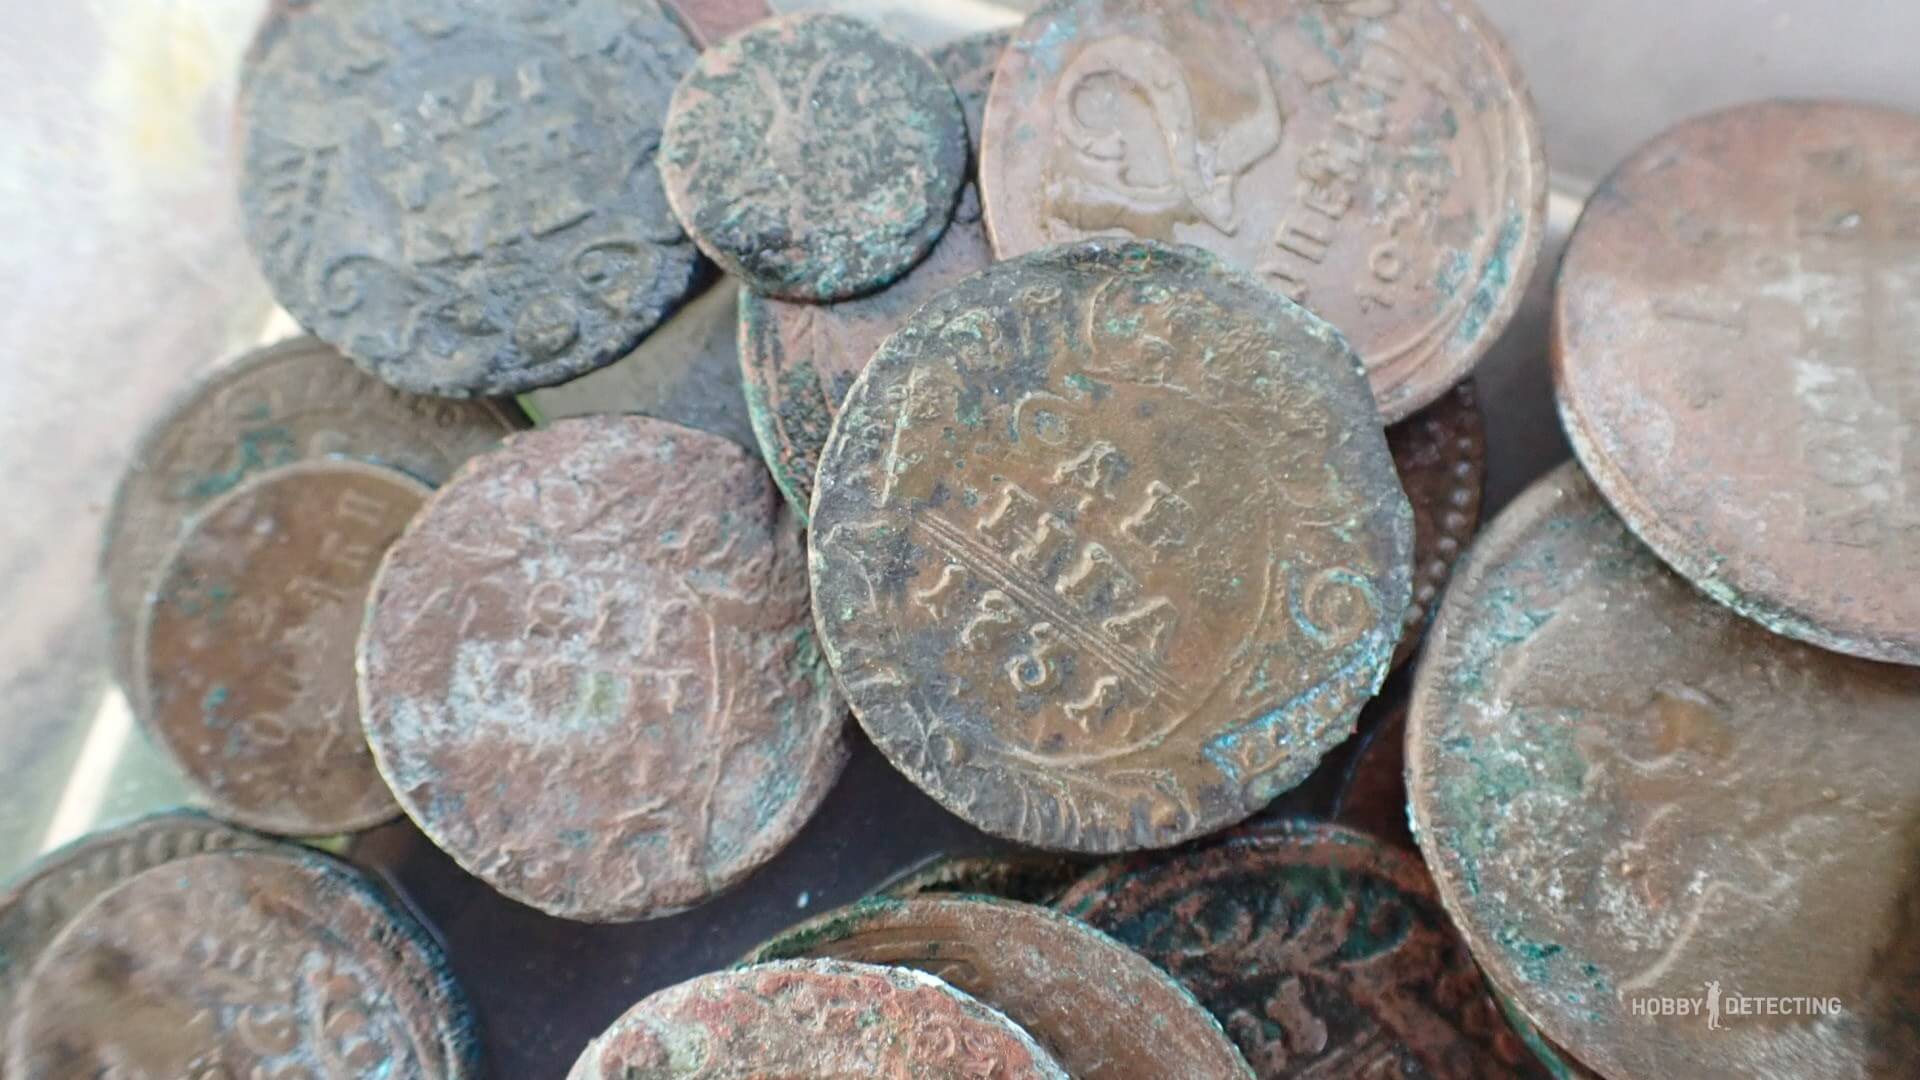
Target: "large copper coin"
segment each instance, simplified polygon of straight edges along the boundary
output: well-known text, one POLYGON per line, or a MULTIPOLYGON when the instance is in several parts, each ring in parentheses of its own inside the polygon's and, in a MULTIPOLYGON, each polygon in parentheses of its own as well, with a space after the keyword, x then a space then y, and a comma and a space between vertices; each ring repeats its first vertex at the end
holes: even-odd
POLYGON ((502 450, 472 462, 434 497, 381 567, 361 641, 361 707, 378 764, 410 817, 462 866, 508 896, 561 917, 608 922, 661 915, 691 906, 734 884, 783 847, 815 811, 845 762, 844 714, 810 625, 803 540, 756 455, 720 437, 636 416, 570 420, 512 438, 502 450))
POLYGON ((365 743, 356 697, 353 649, 379 559, 427 498, 428 487, 393 470, 342 460, 316 460, 274 469, 249 479, 214 503, 187 525, 156 586, 139 632, 143 698, 151 708, 150 730, 220 816, 266 832, 319 837, 358 830, 397 816, 398 809, 365 743))
POLYGON ((1421 640, 1454 566, 1479 525, 1487 466, 1484 424, 1472 381, 1458 385, 1430 407, 1387 430, 1387 439, 1399 477, 1415 513, 1415 553, 1413 599, 1405 618, 1403 635, 1392 659, 1396 667, 1410 659, 1421 640))
MULTIPOLYGON (((269 847, 273 841, 191 811, 169 811, 150 815, 117 827, 92 833, 41 857, 0 894, 0 1018, 13 1015, 20 994, 37 959, 65 927, 96 898, 136 874, 176 860, 216 851, 269 847)), ((6 1061, 4 1021, 0 1021, 0 1065, 6 1061)))
POLYGON ((853 388, 825 449, 812 511, 814 612, 841 683, 875 743, 924 790, 980 829, 1039 846, 1095 852, 1167 845, 1241 820, 1308 775, 1323 752, 1348 737, 1356 711, 1382 680, 1408 603, 1413 522, 1353 352, 1330 326, 1196 249, 1137 242, 1088 242, 1022 257, 964 281, 919 310, 882 348, 853 388))
POLYGON ((1277 823, 1176 857, 1114 865, 1090 875, 1059 901, 1058 908, 1109 933, 1170 971, 1218 1016, 1261 1078, 1403 1076, 1437 1080, 1544 1075, 1505 1022, 1416 858, 1339 827, 1301 823, 1277 823))
POLYGON ((329 0, 275 5, 250 53, 239 109, 245 143, 241 197, 248 239, 279 302, 304 326, 383 379, 407 390, 458 397, 513 394, 576 377, 624 356, 683 300, 698 280, 699 255, 673 217, 653 165, 670 94, 696 56, 685 35, 652 0, 552 4, 525 0, 329 0))
POLYGON ((887 286, 926 256, 946 228, 968 169, 966 121, 950 84, 924 55, 857 20, 840 15, 800 14, 766 20, 708 50, 674 94, 658 162, 672 206, 703 251, 755 291, 792 300, 823 302, 852 298, 887 286))
POLYGON ((117 1076, 202 1078, 311 1076, 443 1080, 478 1077, 482 1071, 472 1018, 439 950, 424 931, 357 872, 315 854, 228 852, 190 857, 139 874, 100 897, 73 920, 37 963, 9 1026, 7 1075, 25 1080, 117 1076))
POLYGON ((1547 1036, 1613 1079, 1911 1076, 1911 1067, 1877 1074, 1868 1061, 1920 1016, 1920 935, 1904 915, 1920 879, 1920 671, 1855 660, 1783 639, 1701 598, 1632 537, 1582 473, 1568 465, 1530 488, 1481 538, 1449 593, 1417 679, 1406 750, 1415 832, 1448 906, 1490 977, 1547 1036))
POLYGON ((1466 0, 1180 0, 1065 0, 1030 18, 1007 51, 988 103, 980 182, 990 235, 1002 258, 1091 235, 1118 234, 1194 244, 1214 251, 1342 328, 1363 357, 1384 418, 1396 421, 1433 402, 1467 373, 1512 319, 1543 241, 1548 184, 1538 123, 1520 72, 1492 27, 1466 0))
POLYGON ((120 483, 103 530, 101 565, 115 673, 131 695, 134 684, 134 630, 156 574, 188 515, 259 471, 313 458, 347 456, 382 463, 434 484, 444 479, 466 458, 492 446, 523 422, 510 406, 438 400, 401 393, 355 369, 331 348, 307 338, 257 349, 196 379, 144 434, 120 483))
POLYGON ((933 895, 979 895, 1034 904, 1048 904, 1089 870, 1090 863, 1085 859, 1040 852, 1018 852, 987 856, 937 856, 902 871, 875 888, 872 895, 904 899, 933 895))
POLYGON ((1603 184, 1580 221, 1563 263, 1554 316, 1553 352, 1559 404, 1570 440, 1596 484, 1637 535, 1708 595, 1777 632, 1867 659, 1920 665, 1920 196, 1920 117, 1862 106, 1776 103, 1741 107, 1682 124, 1638 151, 1603 184))
POLYGON ((796 926, 748 955, 747 963, 814 958, 911 968, 931 974, 999 1011, 1031 1034, 1075 1080, 1210 1080, 1252 1078, 1253 1073, 1212 1016, 1178 983, 1142 956, 1079 921, 1032 905, 976 897, 869 900, 796 926))
POLYGON ((590 1045, 569 1074, 569 1080, 738 1080, 779 1077, 945 1080, 1067 1080, 1067 1075, 1017 1024, 936 978, 916 971, 811 959, 767 964, 706 975, 655 994, 640 1002, 590 1045))

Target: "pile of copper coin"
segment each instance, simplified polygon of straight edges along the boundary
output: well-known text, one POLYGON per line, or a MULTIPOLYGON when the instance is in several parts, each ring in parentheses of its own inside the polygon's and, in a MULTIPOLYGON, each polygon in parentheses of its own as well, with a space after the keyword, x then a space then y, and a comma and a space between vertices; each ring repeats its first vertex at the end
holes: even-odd
POLYGON ((751 0, 289 0, 275 5, 243 63, 241 204, 259 267, 304 336, 209 368, 144 436, 113 508, 101 564, 117 674, 143 729, 199 791, 200 806, 97 833, 47 858, 0 899, 0 1062, 12 1077, 473 1077, 499 1071, 438 936, 377 878, 314 845, 403 817, 472 878, 555 919, 613 924, 683 913, 748 880, 814 818, 860 739, 1002 853, 906 867, 865 901, 805 921, 724 968, 643 997, 577 1053, 576 1080, 717 1077, 1057 1078, 1920 1077, 1920 118, 1853 103, 1740 105, 1668 130, 1624 162, 1590 199, 1557 275, 1550 360, 1562 423, 1577 454, 1479 530, 1486 445, 1471 373, 1513 319, 1544 243, 1549 174, 1526 82, 1494 29, 1464 0, 1056 0, 1017 28, 924 52, 845 15, 772 15, 751 0), (743 400, 750 433, 707 422, 701 407, 610 410, 578 392, 568 418, 533 423, 511 397, 592 379, 719 288, 737 291, 737 385, 686 364, 680 401, 743 400))

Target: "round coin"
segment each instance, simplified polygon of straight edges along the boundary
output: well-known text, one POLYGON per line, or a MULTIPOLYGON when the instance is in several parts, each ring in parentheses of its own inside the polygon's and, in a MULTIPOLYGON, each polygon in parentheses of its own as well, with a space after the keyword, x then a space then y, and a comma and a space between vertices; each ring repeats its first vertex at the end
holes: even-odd
POLYGON ((1415 514, 1414 596, 1406 615, 1403 634, 1392 661, 1397 668, 1414 654, 1457 560, 1471 540, 1480 520, 1487 465, 1483 418, 1472 382, 1459 385, 1420 413, 1388 429, 1387 440, 1400 479, 1415 514))
POLYGON ((1864 658, 1920 665, 1920 200, 1920 117, 1866 106, 1772 102, 1740 107, 1682 124, 1639 150, 1600 187, 1577 226, 1562 267, 1554 314, 1553 353, 1559 407, 1575 452, 1617 513, 1661 558, 1713 598, 1779 633, 1864 658))
POLYGON ((1351 734, 1355 712, 1382 680, 1408 603, 1413 522, 1354 355, 1332 327, 1195 248, 1099 241, 1060 247, 998 265, 942 293, 888 340, 853 387, 825 448, 814 497, 811 564, 816 616, 837 675, 873 741, 919 786, 976 827, 1039 847, 1097 852, 1167 845, 1241 820, 1308 775, 1322 754, 1351 734))
POLYGON ((150 731, 220 816, 266 832, 323 837, 363 829, 396 816, 399 811, 369 752, 356 705, 354 645, 371 583, 383 553, 422 505, 430 489, 402 473, 346 460, 314 460, 262 472, 216 500, 186 526, 157 583, 139 632, 143 700, 150 706, 150 731))
MULTIPOLYGON (((192 811, 165 811, 87 835, 41 857, 0 894, 0 1018, 15 1014, 18 998, 38 957, 89 903, 124 880, 153 867, 207 852, 270 847, 273 841, 192 811)), ((6 1061, 4 1021, 0 1023, 0 1065, 6 1061)))
POLYGON ((1872 1054, 1920 1014, 1920 936, 1900 919, 1920 861, 1920 671, 1856 660, 1781 638, 1701 598, 1631 536, 1583 474, 1569 464, 1525 492, 1482 536, 1449 593, 1415 684, 1406 748, 1414 830, 1448 907, 1491 979, 1552 1040, 1613 1079, 1873 1076, 1872 1054))
POLYGON ((852 298, 887 286, 926 256, 947 226, 968 169, 968 128, 952 87, 928 58, 857 20, 840 15, 800 14, 768 19, 706 51, 674 94, 658 165, 674 210, 704 252, 755 291, 792 300, 824 302, 852 298))
POLYGON ((197 855, 148 870, 109 890, 78 915, 42 955, 22 993, 9 1029, 7 1075, 29 1080, 87 1076, 241 1077, 264 1076, 377 1076, 408 1080, 459 1080, 482 1074, 472 1017, 439 952, 426 933, 359 874, 317 854, 249 851, 197 855))
POLYGON ((1466 1078, 1544 1076, 1521 1041, 1507 1027, 1472 958, 1451 926, 1418 859, 1339 827, 1304 823, 1277 823, 1173 858, 1114 865, 1090 875, 1059 901, 1058 909, 1089 922, 1168 970, 1219 1018, 1261 1078, 1308 1076, 1466 1078))
POLYGON ((1407 822, 1407 792, 1404 778, 1405 758, 1404 749, 1407 711, 1404 706, 1396 706, 1374 720, 1362 737, 1339 781, 1330 816, 1336 821, 1380 840, 1410 849, 1415 846, 1407 822))
POLYGON ((989 233, 1001 258, 1103 233, 1190 243, 1213 251, 1342 328, 1363 358, 1383 417, 1396 422, 1439 398, 1468 372, 1512 319, 1544 239, 1548 180, 1537 118, 1517 67, 1490 24, 1465 0, 1343 0, 1327 3, 1064 0, 1031 17, 1006 52, 987 104, 980 181, 989 233))
POLYGON ((1002 1013, 1033 1036, 1075 1080, 1226 1080, 1253 1079, 1247 1064, 1213 1018, 1185 989, 1145 958, 1082 922, 1031 905, 988 898, 872 899, 796 926, 748 955, 747 963, 816 958, 909 968, 933 975, 1002 1013))
POLYGON ((1067 1075, 1027 1034, 1005 1017, 934 977, 916 971, 821 960, 770 963, 702 976, 652 995, 639 1003, 589 1046, 569 1074, 569 1080, 700 1080, 723 1077, 912 1077, 916 1080, 1066 1080, 1067 1075))
POLYGON ((244 145, 241 199, 247 237, 279 302, 303 325, 379 377, 410 391, 457 397, 511 394, 575 378, 628 354, 697 284, 700 259, 671 213, 653 164, 670 93, 696 56, 685 35, 652 0, 599 3, 475 3, 468 0, 330 0, 275 6, 249 54, 239 106, 244 145))
POLYGON ((145 432, 119 485, 104 527, 100 561, 113 667, 137 715, 146 711, 136 692, 134 632, 155 576, 188 515, 259 471, 319 457, 348 456, 387 465, 430 483, 442 482, 464 459, 494 445, 523 422, 512 408, 487 402, 455 402, 404 394, 357 370, 330 347, 307 337, 257 349, 218 367, 194 381, 145 432))
POLYGON ((801 533, 754 454, 720 437, 637 416, 570 420, 514 437, 499 451, 472 461, 432 499, 382 565, 359 646, 362 713, 380 767, 409 816, 462 866, 509 897, 565 918, 613 922, 668 914, 700 902, 736 882, 783 847, 815 811, 845 763, 844 711, 811 630, 801 533))
POLYGON ((1012 853, 992 856, 937 856, 898 874, 875 889, 873 895, 904 899, 933 895, 979 895, 1033 904, 1048 904, 1088 870, 1086 860, 1045 853, 1012 853))

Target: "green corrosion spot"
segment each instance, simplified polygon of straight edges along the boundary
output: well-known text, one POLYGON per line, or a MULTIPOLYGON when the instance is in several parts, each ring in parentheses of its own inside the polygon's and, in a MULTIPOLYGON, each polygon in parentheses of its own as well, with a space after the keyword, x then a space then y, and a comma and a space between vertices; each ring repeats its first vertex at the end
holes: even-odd
POLYGON ((243 433, 236 446, 237 460, 231 469, 205 475, 189 483, 182 494, 188 500, 205 500, 226 493, 248 476, 261 470, 291 464, 298 459, 298 447, 292 431, 277 425, 243 433))
POLYGON ((1481 276, 1455 333, 1456 340, 1465 343, 1475 342, 1481 337, 1494 310, 1506 292, 1515 272, 1515 261, 1525 229, 1523 219, 1517 215, 1509 217, 1503 226, 1492 250, 1483 266, 1481 276))
POLYGON ((1555 959, 1565 951, 1563 946, 1556 943, 1537 941, 1507 926, 1495 934, 1496 940, 1513 958, 1519 971, 1531 983, 1542 983, 1548 981, 1551 977, 1555 959))

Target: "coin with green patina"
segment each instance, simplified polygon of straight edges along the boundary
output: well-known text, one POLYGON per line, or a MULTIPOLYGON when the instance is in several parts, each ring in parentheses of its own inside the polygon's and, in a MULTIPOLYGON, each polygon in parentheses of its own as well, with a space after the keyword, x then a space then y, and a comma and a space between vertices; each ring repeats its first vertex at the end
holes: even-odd
POLYGON ((1546 1076, 1506 1023, 1417 858, 1336 825, 1277 823, 1170 858, 1143 858, 1102 868, 1073 887, 1056 905, 1140 952, 1169 971, 1221 1020, 1259 1076, 1268 1080, 1301 1076, 1463 1078, 1546 1076))
POLYGON ((1382 682, 1409 601, 1413 522, 1355 354, 1333 327, 1200 250, 1138 241, 1087 241, 1001 263, 941 293, 888 339, 855 384, 830 434, 814 491, 811 566, 816 622, 842 685, 875 744, 924 790, 980 829, 1045 848, 1098 852, 1165 846, 1242 820, 1309 775, 1324 752, 1349 736, 1357 710, 1382 682))
POLYGON ((847 299, 887 286, 926 256, 947 226, 969 166, 966 120, 952 86, 926 56, 857 20, 840 15, 804 14, 767 19, 708 50, 674 93, 658 163, 672 207, 702 250, 755 291, 788 299, 820 302, 847 299))
POLYGON ((952 41, 933 50, 929 55, 952 85, 960 101, 967 122, 974 160, 978 162, 984 111, 994 73, 1012 37, 1010 30, 996 30, 971 35, 952 41))
POLYGON ((822 958, 915 969, 936 976, 1001 1012, 1031 1034, 1076 1080, 1254 1080, 1247 1064, 1214 1019, 1180 984, 1139 954, 1079 921, 1033 905, 979 897, 919 897, 904 899, 871 899, 795 927, 754 950, 745 962, 822 958))

